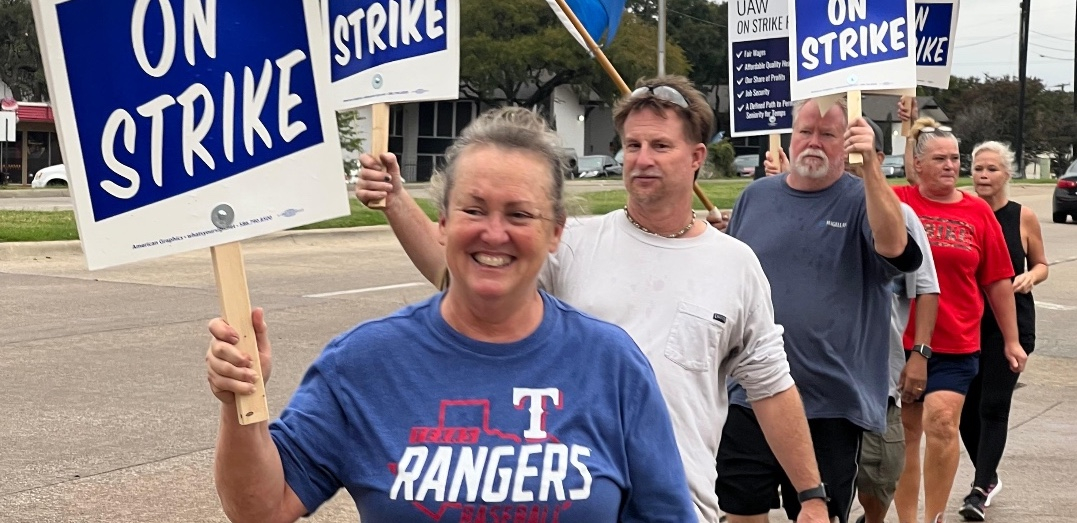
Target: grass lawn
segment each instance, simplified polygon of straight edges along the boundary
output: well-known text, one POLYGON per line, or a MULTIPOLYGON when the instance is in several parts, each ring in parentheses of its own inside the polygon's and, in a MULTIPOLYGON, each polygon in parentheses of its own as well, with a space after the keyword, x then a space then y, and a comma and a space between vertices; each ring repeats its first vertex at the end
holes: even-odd
MULTIPOLYGON (((715 179, 713 180, 700 180, 699 184, 703 191, 715 206, 720 209, 731 209, 737 197, 750 180, 740 179, 715 179)), ((603 214, 613 210, 622 208, 626 203, 626 194, 624 190, 619 189, 607 191, 580 194, 581 203, 579 212, 583 214, 603 214)), ((1052 179, 1024 179, 1011 181, 1012 185, 1037 184, 1054 185, 1058 180, 1052 179)), ((964 177, 959 179, 958 185, 971 193, 972 179, 964 177)), ((891 178, 887 181, 893 186, 906 184, 905 178, 891 178)), ((703 209, 702 204, 696 199, 693 205, 698 211, 703 209)))
MULTIPOLYGON (((74 240, 78 237, 73 211, 0 211, 0 242, 74 240)), ((569 208, 573 214, 603 214, 623 207, 626 202, 626 195, 623 189, 586 193, 573 198, 569 208)), ((355 199, 350 199, 351 215, 300 227, 296 230, 339 228, 386 224, 386 220, 381 212, 368 209, 355 199)), ((732 208, 736 198, 750 181, 743 179, 721 179, 717 180, 701 180, 700 185, 706 195, 718 208, 727 209, 732 208)), ((433 220, 437 214, 434 202, 418 198, 418 203, 433 220)), ((1015 185, 1034 184, 1055 184, 1055 179, 1037 180, 1014 180, 1015 185)), ((971 187, 971 178, 960 178, 959 187, 971 187)), ((889 179, 891 185, 905 184, 903 179, 889 179)), ((697 202, 693 205, 698 209, 702 209, 702 205, 697 202)))
MULTIPOLYGON (((0 211, 0 242, 49 241, 79 239, 73 211, 0 211)), ((312 229, 342 228, 386 224, 386 220, 381 212, 368 209, 355 199, 350 199, 351 211, 350 215, 300 227, 295 230, 312 229)), ((437 212, 434 203, 426 200, 417 200, 429 217, 436 218, 437 212)))
POLYGON ((78 239, 78 235, 73 211, 0 211, 0 242, 72 240, 78 239))
MULTIPOLYGON (((344 228, 386 224, 387 222, 382 212, 368 209, 356 199, 350 198, 351 214, 346 216, 295 228, 294 230, 344 228)), ((416 198, 416 200, 430 218, 435 220, 437 216, 436 206, 432 201, 416 198)))

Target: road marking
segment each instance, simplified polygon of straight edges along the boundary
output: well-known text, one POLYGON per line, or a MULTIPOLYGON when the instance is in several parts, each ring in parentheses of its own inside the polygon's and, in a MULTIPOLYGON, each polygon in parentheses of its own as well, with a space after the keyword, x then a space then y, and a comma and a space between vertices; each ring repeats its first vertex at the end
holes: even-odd
POLYGON ((1051 266, 1058 264, 1071 262, 1073 261, 1077 261, 1077 256, 1073 257, 1070 257, 1057 260, 1048 262, 1048 265, 1051 266))
POLYGON ((386 290, 398 289, 430 285, 426 282, 415 282, 411 283, 399 284, 375 287, 348 290, 306 295, 302 296, 305 298, 319 298, 337 296, 341 295, 356 294, 381 291, 386 290))
POLYGON ((1047 310, 1066 311, 1077 310, 1077 307, 1064 305, 1062 305, 1036 300, 1036 306, 1047 310))

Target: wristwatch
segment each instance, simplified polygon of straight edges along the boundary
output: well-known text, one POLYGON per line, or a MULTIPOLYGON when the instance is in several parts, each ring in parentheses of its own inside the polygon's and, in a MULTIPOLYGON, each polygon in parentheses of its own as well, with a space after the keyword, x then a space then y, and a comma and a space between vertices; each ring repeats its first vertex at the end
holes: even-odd
POLYGON ((925 344, 917 344, 912 347, 912 351, 921 355, 926 359, 930 359, 932 356, 932 348, 925 344))
POLYGON ((803 504, 807 501, 814 499, 820 499, 826 502, 830 501, 827 491, 826 485, 824 483, 820 483, 817 487, 811 488, 797 493, 799 503, 803 504))

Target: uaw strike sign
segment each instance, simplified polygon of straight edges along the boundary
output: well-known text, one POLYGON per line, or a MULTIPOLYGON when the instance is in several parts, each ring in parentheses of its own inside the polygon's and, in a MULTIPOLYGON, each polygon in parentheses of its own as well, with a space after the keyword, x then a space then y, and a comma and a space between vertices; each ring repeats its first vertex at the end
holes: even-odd
POLYGON ((913 6, 910 0, 790 0, 793 10, 790 28, 790 54, 793 58, 791 95, 794 100, 810 98, 856 90, 875 90, 912 88, 916 86, 915 42, 913 32, 913 6))
POLYGON ((83 247, 89 267, 95 269, 241 240, 349 213, 334 114, 328 107, 326 58, 317 4, 303 0, 278 0, 269 4, 259 0, 35 0, 33 5, 83 247))
POLYGON ((395 103, 409 101, 456 99, 459 94, 459 0, 322 0, 322 17, 327 26, 326 38, 329 46, 332 102, 335 109, 346 109, 377 103, 395 103))
POLYGON ((792 127, 792 104, 790 96, 789 26, 788 5, 787 0, 735 0, 730 6, 729 32, 731 136, 748 136, 789 132, 792 127))
POLYGON ((917 79, 919 85, 948 89, 950 79, 959 8, 959 0, 918 0, 915 5, 915 19, 917 79))

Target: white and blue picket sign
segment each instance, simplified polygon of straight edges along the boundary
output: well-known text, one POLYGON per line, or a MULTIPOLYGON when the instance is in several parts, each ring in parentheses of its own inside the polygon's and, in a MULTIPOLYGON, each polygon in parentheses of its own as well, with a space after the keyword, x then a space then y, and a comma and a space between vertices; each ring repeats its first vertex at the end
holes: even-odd
POLYGON ((458 98, 459 92, 459 0, 323 0, 323 21, 326 25, 330 59, 329 64, 332 86, 333 105, 337 109, 347 109, 375 103, 394 103, 458 98))
POLYGON ((952 59, 959 7, 959 0, 919 0, 915 6, 916 61, 918 84, 941 88, 948 88, 953 59, 952 59))
POLYGON ((35 0, 34 8, 78 218, 81 236, 91 267, 112 265, 250 237, 346 213, 347 201, 341 205, 343 178, 335 121, 321 99, 327 82, 317 6, 305 0, 35 0), (213 227, 211 209, 223 204, 235 215, 235 222, 213 227), (292 180, 314 196, 300 196, 292 180))
POLYGON ((915 87, 915 68, 911 2, 888 0, 793 0, 793 14, 791 24, 790 53, 794 58, 792 96, 795 100, 853 90, 886 89, 915 87))

